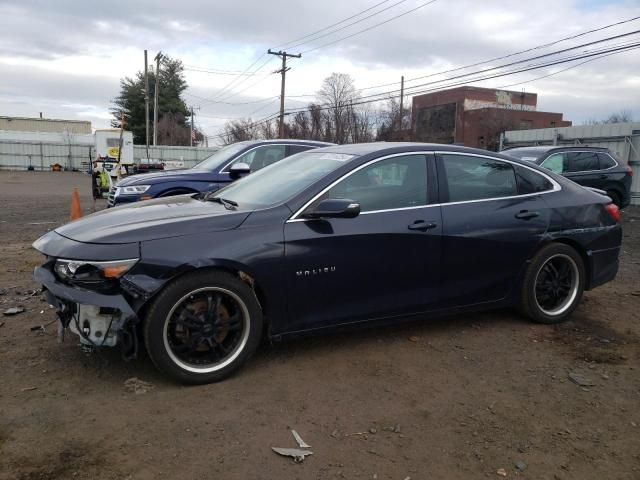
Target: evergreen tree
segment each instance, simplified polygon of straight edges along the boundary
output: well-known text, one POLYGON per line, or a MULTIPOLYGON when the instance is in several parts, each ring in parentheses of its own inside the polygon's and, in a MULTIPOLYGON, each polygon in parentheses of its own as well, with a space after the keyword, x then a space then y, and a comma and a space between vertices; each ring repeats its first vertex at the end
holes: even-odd
MULTIPOLYGON (((181 95, 187 88, 183 66, 180 60, 163 57, 161 61, 159 79, 160 83, 158 124, 163 126, 158 131, 158 144, 189 145, 189 126, 187 122, 189 111, 181 95)), ((145 144, 145 127, 144 72, 137 72, 134 78, 126 77, 120 80, 120 94, 112 101, 113 106, 110 111, 114 118, 111 123, 112 127, 119 128, 121 117, 124 113, 126 124, 125 128, 133 133, 134 143, 139 144, 145 144)), ((156 78, 155 72, 149 70, 149 113, 150 137, 152 133, 154 113, 154 104, 153 100, 155 92, 156 78)))

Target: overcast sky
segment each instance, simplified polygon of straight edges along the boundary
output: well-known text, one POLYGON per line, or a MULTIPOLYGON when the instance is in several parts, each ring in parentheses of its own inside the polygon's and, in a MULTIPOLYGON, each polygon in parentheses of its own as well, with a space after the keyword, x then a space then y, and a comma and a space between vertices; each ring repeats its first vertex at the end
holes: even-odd
MULTIPOLYGON (((150 59, 160 50, 183 61, 190 68, 241 73, 270 47, 287 47, 291 53, 305 52, 377 24, 419 6, 427 0, 322 0, 239 0, 234 2, 197 0, 182 2, 163 0, 110 1, 70 0, 0 0, 0 115, 44 117, 91 120, 94 129, 109 126, 108 108, 119 89, 119 79, 143 69, 143 50, 148 48, 150 59), (368 19, 344 29, 317 39, 294 40, 377 5, 381 5, 334 28, 342 27, 372 14, 368 19)), ((291 62, 291 70, 287 75, 287 108, 297 107, 309 100, 318 89, 323 78, 333 72, 351 73, 358 88, 398 81, 401 74, 407 79, 436 73, 530 48, 581 32, 640 15, 640 0, 540 0, 525 2, 490 0, 441 0, 358 35, 304 54, 302 59, 291 62)), ((576 124, 623 109, 632 110, 635 120, 640 120, 640 49, 600 59, 545 79, 533 80, 573 65, 566 64, 472 84, 494 88, 514 84, 511 89, 538 92, 538 110, 561 112, 576 124)), ((240 81, 238 76, 185 71, 189 87, 185 100, 198 109, 195 118, 208 135, 216 135, 226 120, 249 115, 256 120, 278 111, 279 75, 270 73, 278 68, 278 58, 265 55, 251 70, 270 60, 255 75, 240 81), (236 82, 231 90, 219 92, 229 82, 236 82)), ((640 29, 640 19, 509 60, 516 60, 640 29)), ((506 60, 408 83, 408 86, 502 64, 506 60)), ((639 33, 610 43, 640 41, 639 33)), ((391 87, 363 90, 362 96, 395 88, 391 87)))

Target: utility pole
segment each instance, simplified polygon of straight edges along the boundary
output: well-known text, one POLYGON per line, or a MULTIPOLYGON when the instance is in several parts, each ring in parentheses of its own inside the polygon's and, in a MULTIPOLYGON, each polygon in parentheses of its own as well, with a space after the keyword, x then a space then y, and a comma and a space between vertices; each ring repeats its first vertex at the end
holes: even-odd
POLYGON ((400 112, 399 117, 399 121, 398 136, 402 135, 401 134, 403 122, 403 115, 404 93, 404 76, 401 76, 400 103, 399 101, 400 112))
POLYGON ((190 110, 191 114, 190 125, 190 146, 193 147, 194 133, 194 115, 193 106, 191 106, 190 110))
POLYGON ((154 146, 157 145, 157 134, 158 112, 158 106, 160 78, 160 61, 162 58, 162 52, 158 52, 158 53, 154 59, 156 62, 155 78, 154 97, 154 112, 153 135, 153 142, 154 146))
POLYGON ((149 93, 148 70, 148 54, 146 48, 144 51, 144 70, 145 92, 144 96, 145 102, 145 118, 146 140, 146 152, 147 160, 149 157, 149 132, 150 134, 149 125, 149 93))
POLYGON ((287 57, 297 58, 301 58, 301 54, 293 55, 295 54, 289 54, 285 51, 280 51, 276 52, 269 49, 268 54, 280 56, 282 59, 282 68, 274 73, 281 73, 281 88, 280 105, 279 128, 279 138, 284 138, 284 111, 285 89, 285 80, 286 72, 291 69, 286 66, 286 61, 287 57))

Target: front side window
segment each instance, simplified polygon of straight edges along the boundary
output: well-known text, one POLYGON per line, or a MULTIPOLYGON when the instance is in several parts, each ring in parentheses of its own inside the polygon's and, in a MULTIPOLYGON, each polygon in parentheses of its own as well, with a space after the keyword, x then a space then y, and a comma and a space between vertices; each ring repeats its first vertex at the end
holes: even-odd
POLYGON ((543 167, 557 174, 561 174, 567 171, 565 153, 558 153, 552 155, 545 160, 541 165, 543 167))
POLYGON ((236 158, 225 170, 229 170, 232 165, 238 163, 244 163, 250 166, 251 172, 257 171, 282 159, 286 156, 286 145, 265 145, 256 148, 236 158))
POLYGON ((568 160, 568 172, 577 172, 597 170, 599 169, 599 162, 597 152, 568 152, 566 153, 568 160))
POLYGON ((360 204, 361 212, 395 209, 427 205, 427 164, 425 155, 405 155, 391 158, 374 163, 350 175, 327 191, 318 201, 327 198, 345 198, 353 200, 360 204))
POLYGON ((442 156, 448 190, 449 201, 453 202, 506 197, 518 194, 518 187, 513 167, 510 163, 488 158, 462 155, 444 154, 442 156))

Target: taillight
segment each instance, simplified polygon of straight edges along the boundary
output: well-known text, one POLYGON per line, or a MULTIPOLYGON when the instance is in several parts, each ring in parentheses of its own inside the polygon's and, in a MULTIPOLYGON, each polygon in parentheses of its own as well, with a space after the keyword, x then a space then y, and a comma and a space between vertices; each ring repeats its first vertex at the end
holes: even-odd
POLYGON ((605 206, 605 209, 613 220, 617 223, 620 223, 621 219, 620 210, 615 204, 611 203, 605 206))
POLYGON ((626 172, 631 176, 633 176, 633 170, 631 166, 630 165, 626 165, 625 168, 626 172))

